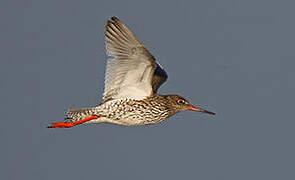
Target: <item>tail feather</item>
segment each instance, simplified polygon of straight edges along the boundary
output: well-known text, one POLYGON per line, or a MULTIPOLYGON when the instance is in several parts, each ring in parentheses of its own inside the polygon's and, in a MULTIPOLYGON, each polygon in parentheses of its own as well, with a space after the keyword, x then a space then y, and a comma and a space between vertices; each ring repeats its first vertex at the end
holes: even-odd
POLYGON ((76 122, 74 121, 78 121, 93 115, 94 109, 95 108, 83 108, 79 109, 70 109, 67 111, 65 119, 71 119, 71 121, 76 122))

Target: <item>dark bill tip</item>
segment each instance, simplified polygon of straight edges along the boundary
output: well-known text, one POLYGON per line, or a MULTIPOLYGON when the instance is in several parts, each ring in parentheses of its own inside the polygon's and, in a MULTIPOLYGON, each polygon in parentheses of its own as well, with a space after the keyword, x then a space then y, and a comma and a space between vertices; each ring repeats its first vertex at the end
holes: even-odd
POLYGON ((215 115, 215 113, 213 112, 209 112, 211 111, 204 110, 203 113, 212 114, 210 115, 215 115))

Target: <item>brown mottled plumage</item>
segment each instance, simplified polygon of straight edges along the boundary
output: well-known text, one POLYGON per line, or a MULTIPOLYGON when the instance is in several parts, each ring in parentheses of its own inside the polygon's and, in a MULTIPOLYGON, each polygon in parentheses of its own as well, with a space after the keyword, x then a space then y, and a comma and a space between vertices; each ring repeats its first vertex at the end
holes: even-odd
POLYGON ((111 58, 108 60, 105 81, 104 99, 97 107, 80 109, 70 109, 66 116, 67 122, 57 122, 52 124, 49 128, 65 128, 75 126, 84 123, 110 123, 129 126, 134 125, 142 125, 158 123, 164 120, 178 112, 189 110, 197 111, 210 114, 215 114, 206 110, 193 106, 185 99, 178 95, 163 95, 157 94, 157 90, 166 80, 168 76, 164 70, 155 60, 153 56, 144 46, 136 36, 116 17, 112 17, 107 23, 105 32, 107 53, 111 58))

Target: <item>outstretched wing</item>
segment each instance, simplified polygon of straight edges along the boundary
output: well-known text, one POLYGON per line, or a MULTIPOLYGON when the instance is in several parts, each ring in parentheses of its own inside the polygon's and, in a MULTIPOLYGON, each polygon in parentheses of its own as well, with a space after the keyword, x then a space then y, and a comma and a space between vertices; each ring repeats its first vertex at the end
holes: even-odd
POLYGON ((135 35, 129 30, 127 26, 122 23, 118 18, 112 17, 107 23, 105 33, 106 47, 108 56, 111 56, 107 63, 107 67, 106 72, 105 79, 104 102, 113 99, 117 99, 130 98, 139 100, 144 98, 153 94, 153 88, 152 83, 154 72, 158 65, 155 61, 155 59, 149 52, 135 35))

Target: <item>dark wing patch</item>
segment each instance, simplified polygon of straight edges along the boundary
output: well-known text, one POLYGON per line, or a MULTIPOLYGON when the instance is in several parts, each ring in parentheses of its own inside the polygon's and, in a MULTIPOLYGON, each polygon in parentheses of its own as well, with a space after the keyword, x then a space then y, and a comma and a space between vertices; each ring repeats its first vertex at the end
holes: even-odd
POLYGON ((152 83, 153 93, 156 93, 159 87, 167 80, 168 76, 164 69, 159 65, 157 63, 157 68, 155 69, 154 74, 152 79, 152 83))

